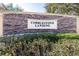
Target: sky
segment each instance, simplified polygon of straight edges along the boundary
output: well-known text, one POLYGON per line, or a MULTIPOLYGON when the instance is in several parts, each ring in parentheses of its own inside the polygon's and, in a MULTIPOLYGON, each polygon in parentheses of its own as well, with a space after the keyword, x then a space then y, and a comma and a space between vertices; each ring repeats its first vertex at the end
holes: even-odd
POLYGON ((25 2, 30 3, 79 3, 79 0, 0 0, 0 2, 7 3, 12 3, 10 2, 15 3, 25 3, 23 2, 27 3, 25 2))
POLYGON ((45 3, 19 3, 14 5, 17 5, 24 9, 24 11, 33 12, 45 12, 46 11, 45 8, 45 3))

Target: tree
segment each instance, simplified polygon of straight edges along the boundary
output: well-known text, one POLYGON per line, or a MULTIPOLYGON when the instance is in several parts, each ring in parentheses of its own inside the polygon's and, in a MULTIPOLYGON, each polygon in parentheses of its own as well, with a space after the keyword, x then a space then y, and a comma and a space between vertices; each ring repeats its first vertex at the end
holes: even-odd
POLYGON ((7 5, 6 5, 2 3, 0 5, 0 12, 22 12, 24 10, 19 7, 20 6, 13 7, 13 4, 11 3, 7 5))
POLYGON ((79 15, 79 4, 77 3, 48 3, 50 4, 46 4, 45 8, 48 13, 55 13, 62 14, 75 15, 79 15))

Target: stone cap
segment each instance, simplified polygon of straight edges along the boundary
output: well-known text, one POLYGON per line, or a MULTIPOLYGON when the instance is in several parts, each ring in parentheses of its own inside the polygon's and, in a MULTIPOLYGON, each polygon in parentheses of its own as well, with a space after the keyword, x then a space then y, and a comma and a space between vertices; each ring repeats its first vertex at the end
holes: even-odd
POLYGON ((31 14, 44 15, 52 15, 53 16, 54 15, 66 17, 78 17, 79 19, 79 16, 71 15, 61 14, 49 13, 44 13, 32 12, 2 12, 4 13, 0 13, 0 16, 6 14, 31 14))

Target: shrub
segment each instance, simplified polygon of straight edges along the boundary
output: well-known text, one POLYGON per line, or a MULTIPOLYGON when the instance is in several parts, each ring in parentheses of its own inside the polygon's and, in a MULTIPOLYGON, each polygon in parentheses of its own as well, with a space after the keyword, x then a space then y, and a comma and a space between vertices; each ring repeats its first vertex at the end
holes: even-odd
POLYGON ((25 34, 22 36, 8 36, 2 37, 0 38, 0 42, 6 43, 5 44, 3 47, 5 48, 0 48, 0 55, 5 55, 20 56, 52 56, 50 55, 55 56, 66 55, 64 56, 70 55, 68 56, 75 55, 79 55, 79 40, 76 39, 79 39, 79 35, 78 34, 74 34, 73 32, 73 34, 65 33, 51 34, 53 33, 41 33, 37 34, 25 34), (69 39, 74 39, 72 40, 69 39))
POLYGON ((48 40, 42 39, 35 39, 31 42, 27 41, 29 42, 27 44, 25 40, 21 41, 19 39, 17 43, 16 40, 14 44, 12 43, 9 44, 11 45, 6 45, 5 48, 0 50, 1 54, 0 52, 0 55, 6 55, 10 56, 8 55, 17 56, 72 56, 79 55, 79 40, 74 39, 76 40, 69 40, 65 39, 63 40, 59 40, 59 41, 55 43, 51 42, 46 41, 48 40))

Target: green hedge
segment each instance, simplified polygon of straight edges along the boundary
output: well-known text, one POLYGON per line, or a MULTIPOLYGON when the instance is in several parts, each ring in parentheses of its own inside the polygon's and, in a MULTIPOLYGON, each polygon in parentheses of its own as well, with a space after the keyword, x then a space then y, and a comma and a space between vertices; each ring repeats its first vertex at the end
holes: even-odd
POLYGON ((58 41, 60 39, 79 39, 79 34, 71 33, 60 33, 56 34, 48 33, 36 33, 34 34, 26 34, 19 36, 14 36, 16 35, 12 36, 8 36, 2 37, 1 36, 0 41, 5 42, 6 41, 7 42, 11 42, 11 40, 18 39, 16 40, 20 40, 33 41, 35 39, 40 39, 38 38, 43 39, 45 39, 49 41, 58 41))
POLYGON ((58 36, 56 37, 59 37, 61 39, 79 39, 79 34, 71 33, 61 33, 56 35, 58 36))
POLYGON ((55 34, 49 33, 41 33, 37 34, 28 34, 22 35, 28 38, 26 39, 36 39, 40 38, 45 39, 79 39, 79 34, 73 33, 59 33, 55 34))

